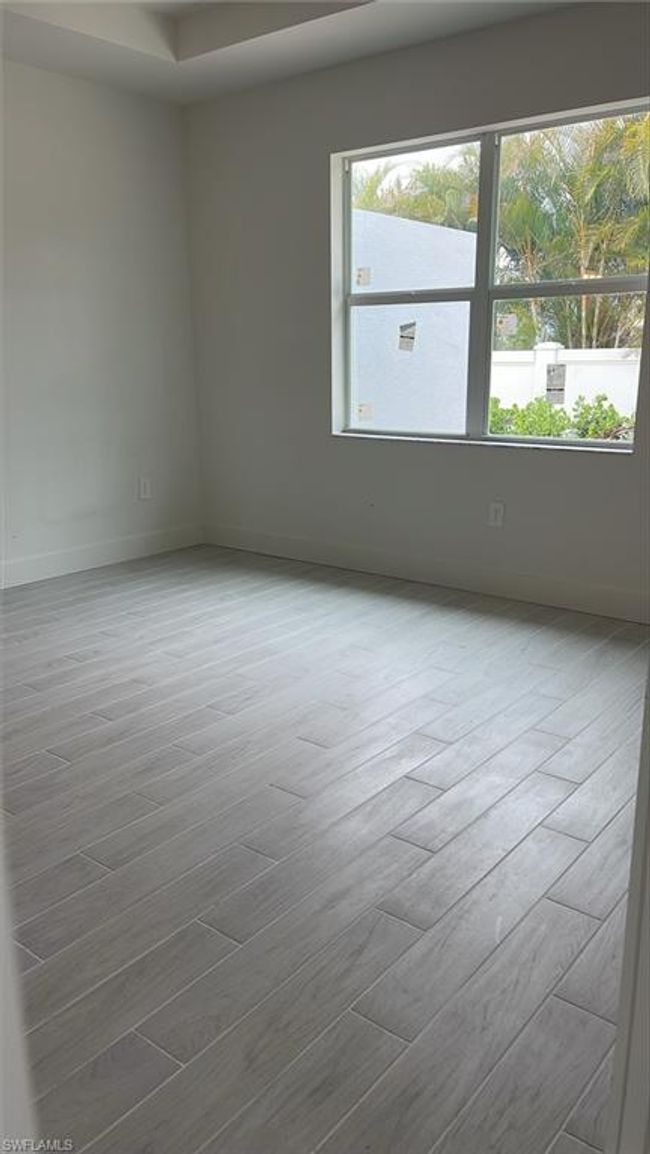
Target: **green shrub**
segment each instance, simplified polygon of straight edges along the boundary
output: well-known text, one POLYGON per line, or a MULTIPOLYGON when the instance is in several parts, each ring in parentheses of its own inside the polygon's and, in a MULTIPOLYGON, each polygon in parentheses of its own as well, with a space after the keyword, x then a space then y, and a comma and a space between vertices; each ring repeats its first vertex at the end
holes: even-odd
POLYGON ((505 408, 498 397, 490 397, 489 430, 491 434, 524 437, 613 440, 631 440, 634 432, 634 418, 622 415, 609 401, 605 394, 598 394, 593 402, 589 402, 582 396, 578 397, 571 414, 561 406, 554 405, 542 396, 535 398, 522 407, 515 404, 505 408))
POLYGON ((612 440, 631 439, 634 431, 634 421, 632 417, 623 416, 608 400, 606 394, 598 394, 592 403, 588 402, 583 396, 579 396, 573 407, 573 421, 574 435, 580 438, 612 440))

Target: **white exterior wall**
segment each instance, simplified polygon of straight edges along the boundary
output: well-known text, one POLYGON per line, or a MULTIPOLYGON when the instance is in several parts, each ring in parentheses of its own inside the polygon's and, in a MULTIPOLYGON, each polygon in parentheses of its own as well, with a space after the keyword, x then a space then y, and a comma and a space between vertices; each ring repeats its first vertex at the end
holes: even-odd
POLYGON ((559 349, 551 356, 543 351, 519 351, 494 353, 492 361, 491 393, 500 399, 504 406, 515 404, 522 406, 537 396, 544 396, 546 391, 546 364, 560 362, 566 365, 565 408, 570 410, 580 394, 590 401, 603 393, 624 417, 634 414, 637 399, 640 365, 640 349, 620 349, 573 350, 559 349))
MULTIPOLYGON (((351 426, 381 430, 428 431, 462 434, 465 428, 469 310, 467 303, 417 304, 397 305, 364 307, 353 310, 351 426), (400 348, 400 325, 416 322, 415 341, 406 349, 400 348)), ((474 233, 365 210, 354 210, 352 225, 352 290, 369 293, 471 285, 474 279, 476 238, 474 233), (365 272, 367 283, 360 287, 355 284, 359 269, 365 272)))

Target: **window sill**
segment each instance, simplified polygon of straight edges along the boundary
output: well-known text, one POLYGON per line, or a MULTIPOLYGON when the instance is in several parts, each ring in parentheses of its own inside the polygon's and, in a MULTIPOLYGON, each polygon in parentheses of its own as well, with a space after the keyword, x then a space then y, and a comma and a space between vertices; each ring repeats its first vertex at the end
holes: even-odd
POLYGON ((634 443, 620 442, 616 443, 546 440, 503 438, 492 436, 474 438, 450 435, 395 433, 385 431, 375 432, 352 429, 332 430, 331 435, 343 439, 360 439, 366 441, 393 441, 481 447, 536 450, 603 454, 628 457, 633 456, 635 449, 634 443))

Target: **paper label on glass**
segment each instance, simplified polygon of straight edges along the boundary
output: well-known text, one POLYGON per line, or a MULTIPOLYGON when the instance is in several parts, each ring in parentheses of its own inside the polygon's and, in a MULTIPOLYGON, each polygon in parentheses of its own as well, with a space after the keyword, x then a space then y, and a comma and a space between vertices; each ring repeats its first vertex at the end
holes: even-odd
POLYGON ((406 351, 412 352, 414 348, 416 335, 416 322, 410 322, 399 326, 399 350, 406 351))
POLYGON ((514 313, 505 313, 498 316, 496 323, 497 332, 499 336, 512 336, 516 334, 518 326, 518 316, 514 313))

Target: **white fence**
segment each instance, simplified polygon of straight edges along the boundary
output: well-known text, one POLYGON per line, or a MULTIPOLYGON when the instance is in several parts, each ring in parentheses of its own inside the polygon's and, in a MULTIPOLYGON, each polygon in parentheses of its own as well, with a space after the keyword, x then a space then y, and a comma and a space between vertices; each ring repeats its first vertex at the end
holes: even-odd
POLYGON ((599 394, 604 394, 622 415, 634 415, 639 375, 640 348, 569 350, 551 343, 538 346, 533 350, 494 353, 492 361, 491 394, 499 398, 504 407, 515 403, 522 406, 535 397, 547 395, 547 382, 564 379, 564 407, 570 410, 578 396, 582 395, 590 402, 599 394), (549 366, 559 366, 561 372, 549 373, 549 366))

